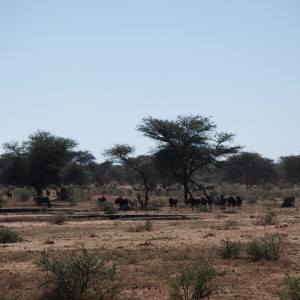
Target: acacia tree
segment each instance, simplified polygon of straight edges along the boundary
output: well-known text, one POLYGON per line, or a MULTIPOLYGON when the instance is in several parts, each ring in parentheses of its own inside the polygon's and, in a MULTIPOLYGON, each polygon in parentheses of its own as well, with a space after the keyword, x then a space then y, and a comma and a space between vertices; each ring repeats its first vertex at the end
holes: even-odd
POLYGON ((252 186, 269 182, 273 182, 277 179, 277 175, 274 162, 270 159, 262 157, 259 153, 244 152, 233 156, 227 160, 223 172, 224 179, 228 180, 233 183, 245 184, 247 189, 251 188, 252 186))
POLYGON ((160 165, 171 170, 176 180, 182 184, 184 188, 184 199, 186 200, 188 196, 192 196, 189 187, 190 184, 194 184, 201 188, 205 195, 207 195, 205 188, 194 180, 194 175, 197 170, 211 167, 212 166, 221 166, 221 161, 229 156, 238 152, 241 147, 237 146, 230 146, 234 136, 234 134, 224 132, 218 133, 216 130, 216 125, 212 122, 210 118, 197 115, 189 115, 183 116, 179 115, 175 120, 166 120, 149 117, 142 119, 141 124, 137 126, 137 130, 143 133, 143 135, 157 142, 157 147, 154 151, 154 155, 159 162, 160 165))
POLYGON ((60 184, 60 172, 63 167, 76 156, 76 152, 72 150, 78 145, 74 140, 55 136, 48 132, 42 131, 37 131, 37 132, 29 136, 29 139, 20 145, 16 142, 6 143, 4 145, 5 153, 0 156, 0 175, 1 181, 17 186, 23 186, 38 196, 42 196, 43 189, 53 184, 58 185, 60 184), (34 188, 35 193, 30 189, 34 188))
POLYGON ((293 185, 299 183, 300 181, 300 155, 294 156, 296 155, 292 155, 288 156, 284 156, 280 157, 280 165, 283 171, 283 174, 285 182, 290 183, 293 185))
POLYGON ((74 158, 69 162, 65 165, 60 174, 60 177, 63 184, 85 185, 91 183, 93 179, 93 174, 92 174, 94 163, 95 157, 88 151, 74 151, 73 154, 74 158))
POLYGON ((111 160, 116 163, 125 163, 138 172, 142 178, 145 190, 145 206, 147 207, 149 199, 148 192, 149 194, 149 189, 147 181, 146 174, 143 170, 134 163, 134 159, 133 155, 135 151, 135 147, 125 144, 116 144, 116 145, 104 151, 103 155, 111 160))

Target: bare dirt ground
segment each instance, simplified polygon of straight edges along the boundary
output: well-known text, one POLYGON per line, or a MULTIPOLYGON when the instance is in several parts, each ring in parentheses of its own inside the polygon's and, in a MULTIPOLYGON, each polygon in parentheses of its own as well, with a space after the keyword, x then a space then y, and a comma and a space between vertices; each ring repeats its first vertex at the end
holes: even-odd
POLYGON ((168 299, 169 291, 164 275, 178 264, 199 256, 210 257, 217 268, 226 271, 226 275, 218 279, 223 289, 218 293, 213 295, 210 299, 279 299, 275 292, 285 287, 285 272, 293 276, 299 276, 300 268, 300 217, 298 208, 280 209, 281 200, 273 201, 264 200, 252 205, 244 203, 241 210, 222 210, 216 206, 210 211, 193 211, 187 207, 182 207, 173 212, 166 206, 157 211, 142 211, 118 212, 113 220, 96 209, 96 198, 75 206, 65 206, 57 201, 53 201, 54 205, 44 211, 30 203, 8 202, 0 211, 0 226, 8 227, 22 234, 23 242, 0 244, 0 291, 8 297, 18 296, 18 299, 43 299, 43 293, 39 285, 43 272, 34 264, 34 260, 40 256, 43 250, 49 248, 59 251, 69 251, 77 245, 83 245, 88 249, 97 249, 104 253, 112 254, 118 261, 118 270, 123 278, 123 288, 118 298, 127 300, 142 299, 168 299), (237 259, 224 260, 215 253, 220 246, 222 239, 228 238, 233 241, 247 242, 252 238, 262 236, 266 233, 279 233, 286 236, 280 260, 276 262, 262 260, 254 263, 245 252, 237 259), (49 222, 49 216, 60 213, 70 216, 63 225, 56 225, 49 222), (270 210, 276 213, 276 222, 272 225, 262 225, 261 220, 270 210), (146 220, 152 220, 152 231, 139 231, 134 229, 139 225, 144 224, 146 220))

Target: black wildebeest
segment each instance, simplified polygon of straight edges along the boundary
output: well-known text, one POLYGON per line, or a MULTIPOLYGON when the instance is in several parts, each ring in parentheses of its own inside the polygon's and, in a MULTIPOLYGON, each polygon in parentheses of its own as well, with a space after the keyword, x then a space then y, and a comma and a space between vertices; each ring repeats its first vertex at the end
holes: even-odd
POLYGON ((226 203, 226 199, 224 195, 221 195, 220 197, 220 201, 219 201, 221 206, 224 207, 225 207, 226 203))
POLYGON ((41 197, 37 196, 39 197, 35 197, 35 204, 38 206, 44 206, 45 209, 46 204, 49 209, 51 207, 51 203, 48 197, 41 197))
POLYGON ((290 207, 294 207, 295 199, 295 197, 291 196, 293 197, 289 197, 285 198, 283 202, 280 207, 283 208, 290 207))
POLYGON ((103 195, 97 199, 98 201, 98 203, 102 203, 106 202, 106 199, 103 195))
POLYGON ((198 199, 192 197, 188 198, 185 202, 186 204, 190 204, 190 206, 192 209, 193 210, 195 206, 198 208, 201 202, 201 199, 198 199))
POLYGON ((119 197, 115 199, 115 204, 118 205, 119 205, 120 209, 121 211, 121 209, 124 210, 128 210, 129 208, 129 200, 125 198, 125 199, 121 197, 119 197))
POLYGON ((243 200, 241 197, 242 196, 236 196, 236 202, 237 206, 241 209, 242 204, 243 200))
POLYGON ((13 197, 12 193, 8 191, 7 193, 6 191, 6 195, 9 199, 13 199, 13 197))
POLYGON ((172 211, 173 206, 175 211, 176 209, 177 211, 177 206, 178 200, 175 198, 171 197, 168 199, 170 208, 172 211))
POLYGON ((236 198, 232 196, 230 196, 226 199, 227 201, 227 205, 231 207, 235 207, 237 204, 236 198))
POLYGON ((207 199, 207 203, 210 209, 212 209, 213 201, 213 197, 212 196, 208 196, 207 199))

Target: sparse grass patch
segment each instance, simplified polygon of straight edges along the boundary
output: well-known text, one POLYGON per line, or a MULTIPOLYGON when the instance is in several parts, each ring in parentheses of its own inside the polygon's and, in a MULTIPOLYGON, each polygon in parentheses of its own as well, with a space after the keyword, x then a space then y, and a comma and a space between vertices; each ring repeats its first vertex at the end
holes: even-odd
POLYGON ((53 224, 60 225, 64 224, 68 219, 68 217, 66 215, 62 214, 56 214, 58 215, 54 215, 49 218, 49 222, 53 224))
POLYGON ((19 233, 14 230, 13 230, 9 228, 3 227, 4 228, 0 228, 0 243, 13 243, 17 242, 22 241, 22 238, 19 233))
POLYGON ((129 232, 137 232, 152 231, 153 227, 153 221, 149 220, 148 220, 143 224, 139 224, 135 226, 130 226, 128 229, 129 232))
POLYGON ((219 213, 216 215, 216 219, 220 219, 228 217, 227 216, 223 214, 219 213))
POLYGON ((203 237, 203 238, 214 237, 216 234, 212 232, 210 232, 206 233, 203 237))
POLYGON ((237 220, 231 219, 227 220, 224 221, 224 222, 217 224, 219 225, 214 225, 211 227, 212 229, 223 230, 234 230, 239 228, 239 224, 237 220))
POLYGON ((237 209, 231 208, 227 209, 226 210, 225 208, 224 213, 229 214, 234 214, 238 212, 237 209))
POLYGON ((171 221, 170 224, 172 226, 179 226, 183 223, 181 221, 177 220, 173 221, 171 221))

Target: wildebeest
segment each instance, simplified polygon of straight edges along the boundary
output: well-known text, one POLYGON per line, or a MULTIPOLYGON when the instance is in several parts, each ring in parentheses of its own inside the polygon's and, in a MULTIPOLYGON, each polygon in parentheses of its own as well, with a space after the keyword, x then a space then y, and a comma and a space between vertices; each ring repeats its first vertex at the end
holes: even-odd
POLYGON ((201 203, 201 199, 198 199, 192 197, 188 198, 185 202, 186 204, 190 204, 190 206, 192 209, 193 210, 195 206, 198 207, 199 207, 200 203, 201 203))
POLYGON ((223 207, 225 207, 226 203, 226 199, 224 195, 221 195, 220 198, 220 205, 223 207))
POLYGON ((12 193, 8 191, 7 193, 6 191, 6 195, 9 199, 13 199, 13 197, 12 193))
POLYGON ((232 196, 230 196, 226 199, 227 201, 227 205, 230 206, 235 207, 237 204, 236 198, 232 196))
POLYGON ((208 203, 208 199, 204 197, 201 197, 200 201, 202 206, 203 207, 207 207, 208 203))
POLYGON ((178 200, 175 198, 171 197, 168 199, 170 208, 172 211, 173 206, 175 211, 176 209, 177 211, 177 206, 178 200))
POLYGON ((207 203, 210 209, 212 208, 213 202, 213 197, 212 196, 208 196, 207 201, 207 203))
POLYGON ((289 197, 285 198, 283 202, 280 207, 283 208, 290 207, 294 207, 295 199, 295 197, 291 196, 293 197, 289 197))
POLYGON ((98 200, 98 203, 102 203, 106 202, 106 198, 102 195, 102 197, 100 197, 96 200, 98 200))
POLYGON ((35 204, 38 206, 44 206, 45 208, 46 204, 49 209, 51 207, 51 203, 48 197, 35 197, 35 204))
POLYGON ((236 202, 237 206, 241 209, 242 204, 243 200, 241 197, 242 196, 236 196, 236 202))
POLYGON ((115 199, 115 204, 120 206, 120 211, 121 209, 124 210, 128 210, 129 208, 129 200, 125 198, 125 199, 121 197, 119 197, 115 199))

